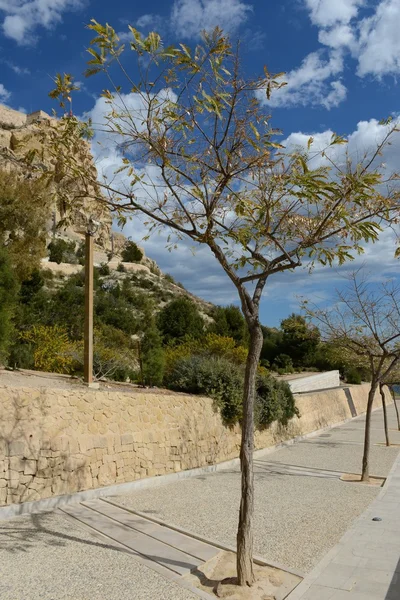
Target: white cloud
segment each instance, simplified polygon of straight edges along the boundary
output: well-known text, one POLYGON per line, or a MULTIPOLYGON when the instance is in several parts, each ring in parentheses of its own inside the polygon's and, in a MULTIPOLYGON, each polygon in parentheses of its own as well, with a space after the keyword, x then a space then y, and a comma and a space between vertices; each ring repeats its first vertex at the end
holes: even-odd
MULTIPOLYGON (((382 141, 387 133, 389 128, 393 127, 393 123, 389 125, 381 125, 377 119, 371 119, 368 121, 361 121, 357 124, 357 128, 347 136, 348 141, 348 145, 334 145, 328 148, 333 133, 330 129, 322 132, 312 133, 295 132, 289 135, 282 143, 285 147, 287 151, 291 151, 298 147, 307 148, 308 142, 311 136, 314 139, 311 147, 311 152, 317 155, 311 164, 314 168, 323 164, 328 165, 330 164, 327 158, 322 157, 320 153, 325 150, 326 155, 330 157, 336 164, 345 165, 346 150, 355 162, 362 161, 365 155, 371 155, 371 153, 382 141)), ((395 133, 391 140, 391 144, 385 147, 381 156, 377 157, 377 164, 384 164, 388 174, 399 171, 398 166, 400 163, 400 134, 395 133)), ((396 122, 400 127, 400 116, 396 122)))
POLYGON ((381 0, 374 5, 364 0, 304 0, 306 6, 309 10, 311 22, 320 28, 318 39, 321 44, 350 54, 358 61, 357 74, 361 77, 373 75, 379 78, 385 75, 395 75, 400 73, 400 38, 399 34, 400 12, 400 0, 381 0), (364 11, 360 16, 360 9, 364 11))
MULTIPOLYGON (((252 5, 240 0, 174 0, 170 12, 167 17, 156 14, 144 14, 136 21, 135 26, 140 30, 148 31, 152 29, 162 33, 167 30, 171 32, 182 39, 199 38, 203 30, 210 31, 219 25, 226 33, 233 33, 246 22, 253 9, 252 5)), ((118 34, 122 41, 131 41, 131 34, 122 32, 118 34)))
POLYGON ((5 87, 4 85, 0 83, 0 101, 2 102, 6 102, 10 98, 11 94, 5 87))
POLYGON ((340 24, 328 30, 320 30, 318 38, 320 43, 326 46, 336 49, 344 49, 348 48, 353 49, 357 45, 355 34, 353 30, 350 25, 346 24, 340 24))
POLYGON ((306 5, 310 12, 310 16, 312 23, 320 27, 329 27, 341 23, 348 23, 357 16, 359 7, 365 5, 365 0, 305 0, 306 5))
POLYGON ((0 59, 0 63, 2 63, 9 67, 12 70, 18 75, 28 75, 30 74, 30 70, 28 68, 22 67, 16 64, 9 60, 4 59, 0 59))
POLYGON ((36 29, 41 26, 49 29, 62 20, 62 14, 67 11, 81 8, 84 4, 86 0, 0 0, 0 13, 3 12, 5 16, 2 26, 4 35, 14 40, 19 44, 24 45, 34 42, 34 33, 36 29))
POLYGON ((272 93, 270 100, 267 100, 264 93, 258 95, 261 100, 273 107, 287 107, 299 105, 321 105, 328 109, 338 106, 346 97, 347 92, 346 88, 339 79, 334 79, 343 71, 343 59, 340 52, 334 51, 325 60, 322 52, 315 52, 308 55, 303 61, 299 68, 289 72, 281 79, 288 84, 272 93))
POLYGON ((252 11, 252 6, 240 0, 175 0, 172 8, 170 20, 171 26, 179 36, 187 38, 194 38, 198 37, 202 30, 210 30, 219 26, 229 33, 236 31, 248 19, 249 15, 252 11))
POLYGON ((399 0, 383 0, 378 7, 374 15, 361 21, 359 29, 360 33, 359 39, 358 56, 358 75, 363 76, 370 74, 380 76, 387 74, 396 74, 400 72, 400 36, 399 32, 400 24, 400 4, 399 0))
MULTIPOLYGON (((147 255, 156 260, 164 272, 169 272, 192 292, 215 303, 225 304, 237 301, 236 291, 223 273, 218 263, 207 248, 198 246, 193 249, 193 242, 181 239, 177 249, 170 252, 166 251, 168 232, 164 231, 159 235, 154 235, 148 240, 142 241, 147 232, 141 218, 135 214, 133 221, 128 221, 124 229, 125 234, 144 246, 147 255)), ((293 273, 287 273, 276 276, 269 281, 266 291, 269 306, 276 304, 282 311, 282 304, 287 307, 288 314, 293 306, 297 306, 296 296, 319 293, 340 279, 345 272, 359 266, 365 261, 369 268, 378 270, 383 275, 398 269, 398 262, 394 258, 395 240, 392 232, 386 231, 378 243, 367 246, 365 254, 346 266, 339 269, 333 269, 317 266, 311 275, 304 269, 298 269, 293 273)), ((120 136, 102 131, 97 133, 93 146, 99 173, 107 174, 109 180, 114 179, 114 187, 129 185, 129 180, 124 172, 114 176, 115 170, 121 165, 120 136)), ((359 122, 355 130, 348 136, 350 155, 361 158, 365 152, 373 147, 382 140, 386 130, 376 119, 359 122)), ((388 171, 395 170, 400 162, 400 134, 377 160, 386 162, 388 171)), ((96 127, 106 124, 105 116, 110 110, 104 99, 99 98, 87 116, 91 116, 96 127)), ((310 134, 300 132, 292 133, 283 143, 287 149, 292 149, 296 146, 306 147, 310 134)), ((138 117, 144 108, 137 94, 127 94, 123 99, 125 105, 131 111, 133 118, 138 117)), ((312 149, 321 151, 329 145, 333 132, 329 130, 313 134, 314 141, 312 149)), ((345 146, 335 145, 330 149, 330 157, 340 164, 345 164, 345 146)), ((144 166, 140 172, 148 179, 157 179, 158 175, 154 166, 144 166)), ((320 157, 311 165, 315 167, 327 160, 320 157)))

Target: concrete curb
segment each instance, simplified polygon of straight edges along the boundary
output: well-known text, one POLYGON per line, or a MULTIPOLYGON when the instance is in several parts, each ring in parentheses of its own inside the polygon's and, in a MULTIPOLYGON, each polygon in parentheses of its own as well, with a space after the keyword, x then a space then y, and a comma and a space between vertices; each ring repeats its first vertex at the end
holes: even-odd
MULTIPOLYGON (((172 483, 184 479, 222 471, 239 466, 240 462, 239 457, 224 462, 170 474, 142 479, 84 491, 71 494, 47 498, 35 501, 0 507, 0 521, 23 515, 51 511, 70 503, 78 503, 106 496, 125 495, 135 491, 172 483)), ((300 441, 312 438, 339 426, 362 418, 365 413, 353 418, 350 418, 318 430, 302 435, 293 438, 254 452, 254 459, 261 458, 277 450, 294 444, 300 441)), ((373 412, 382 409, 378 406, 373 412)))
POLYGON ((318 578, 330 562, 335 558, 342 548, 343 542, 345 542, 352 533, 354 527, 359 523, 365 520, 370 512, 372 505, 386 494, 397 469, 399 468, 400 462, 400 453, 399 453, 385 482, 378 495, 370 504, 364 512, 353 522, 351 526, 344 534, 341 539, 306 576, 296 589, 290 593, 286 600, 301 600, 306 592, 310 589, 313 584, 318 578))

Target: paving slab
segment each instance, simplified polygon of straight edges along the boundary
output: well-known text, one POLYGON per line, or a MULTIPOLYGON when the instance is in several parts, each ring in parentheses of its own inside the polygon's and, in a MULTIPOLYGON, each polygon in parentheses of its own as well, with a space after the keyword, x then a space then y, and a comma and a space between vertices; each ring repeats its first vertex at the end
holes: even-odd
POLYGON ((351 600, 400 600, 400 455, 399 455, 381 492, 371 505, 346 533, 339 542, 292 593, 288 595, 288 600, 351 600), (381 521, 373 521, 377 516, 381 521))
MULTIPOLYGON (((91 503, 92 505, 96 503, 96 510, 80 504, 63 507, 62 511, 106 536, 130 549, 136 554, 144 556, 174 573, 180 575, 188 574, 202 564, 204 560, 194 557, 167 543, 161 541, 157 538, 141 532, 121 522, 109 517, 107 513, 117 513, 115 508, 99 500, 91 503), (104 514, 100 511, 105 510, 104 514)), ((124 521, 129 521, 130 514, 128 513, 124 521)), ((214 555, 219 552, 216 548, 214 555)), ((161 530, 161 526, 157 528, 161 530)))
POLYGON ((173 548, 177 548, 186 554, 205 562, 217 555, 220 550, 214 546, 207 544, 178 532, 165 525, 160 525, 149 520, 136 515, 127 510, 110 503, 105 500, 94 500, 96 501, 84 502, 82 504, 112 519, 121 524, 125 525, 154 539, 164 543, 173 548))

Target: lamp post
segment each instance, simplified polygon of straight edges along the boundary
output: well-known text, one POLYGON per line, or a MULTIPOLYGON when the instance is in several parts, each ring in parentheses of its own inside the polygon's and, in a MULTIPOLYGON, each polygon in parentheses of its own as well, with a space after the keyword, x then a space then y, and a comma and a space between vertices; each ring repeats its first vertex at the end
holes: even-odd
POLYGON ((93 257, 94 237, 100 224, 90 216, 85 236, 85 311, 84 334, 84 383, 90 387, 94 385, 93 382, 93 257))

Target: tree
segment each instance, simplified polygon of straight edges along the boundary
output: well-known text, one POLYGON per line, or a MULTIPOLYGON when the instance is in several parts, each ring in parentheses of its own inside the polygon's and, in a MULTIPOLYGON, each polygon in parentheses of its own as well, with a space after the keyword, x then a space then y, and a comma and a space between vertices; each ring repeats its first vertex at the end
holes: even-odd
POLYGON ((48 246, 49 254, 49 260, 58 264, 64 263, 77 263, 77 257, 75 253, 75 245, 76 245, 74 241, 67 241, 61 238, 51 240, 48 246))
POLYGON ((157 324, 165 342, 167 343, 176 340, 181 340, 186 337, 198 337, 202 334, 204 326, 204 322, 195 304, 187 298, 177 298, 171 302, 161 310, 158 316, 157 324))
MULTIPOLYGON (((400 415, 397 403, 396 396, 396 389, 398 388, 400 380, 400 363, 397 363, 396 367, 391 372, 383 381, 382 384, 388 386, 391 392, 396 413, 397 419, 398 429, 400 432, 400 415)), ((387 432, 387 418, 385 415, 385 428, 387 432)), ((389 446, 388 439, 388 433, 386 436, 387 444, 389 446)))
POLYGON ((7 357, 10 344, 12 340, 13 324, 12 320, 17 303, 19 285, 15 273, 12 268, 10 259, 7 250, 0 245, 0 361, 4 361, 7 357))
POLYGON ((49 208, 50 200, 43 181, 36 179, 24 179, 14 171, 11 172, 0 170, 0 239, 7 248, 11 262, 20 281, 28 278, 31 272, 40 266, 40 260, 46 255, 46 241, 47 229, 46 225, 49 214, 49 208))
POLYGON ((214 322, 210 328, 210 331, 218 335, 232 338, 239 344, 245 343, 246 337, 246 326, 244 318, 239 308, 233 305, 230 305, 225 307, 218 306, 215 310, 212 316, 213 316, 214 322))
POLYGON ((287 318, 281 321, 281 329, 283 333, 282 338, 282 353, 289 355, 292 359, 295 366, 304 365, 306 360, 311 361, 314 356, 320 340, 320 335, 317 327, 307 323, 305 317, 293 313, 287 318))
POLYGON ((261 358, 265 361, 268 361, 269 364, 272 364, 277 356, 279 355, 282 344, 282 331, 275 328, 270 328, 262 325, 263 343, 261 354, 261 358))
MULTIPOLYGON (((241 453, 241 500, 237 541, 238 585, 252 585, 254 581, 252 524, 254 507, 253 464, 254 434, 254 405, 257 368, 263 341, 259 318, 259 307, 264 288, 275 274, 294 270, 302 265, 343 263, 352 258, 352 252, 362 252, 362 243, 377 240, 381 229, 399 214, 399 195, 378 158, 397 128, 388 121, 382 124, 382 136, 377 148, 360 163, 345 152, 335 161, 335 152, 346 140, 335 134, 323 152, 313 148, 313 138, 309 140, 308 148, 292 152, 282 152, 266 109, 260 100, 285 84, 266 70, 261 77, 250 79, 242 73, 239 45, 235 48, 219 28, 204 36, 195 49, 183 44, 165 47, 157 32, 144 37, 135 29, 129 26, 132 39, 128 49, 137 60, 137 70, 131 75, 126 69, 123 55, 125 48, 112 27, 92 21, 89 27, 96 34, 88 50, 91 56, 86 76, 105 74, 110 88, 102 94, 110 109, 99 128, 107 133, 107 141, 121 156, 114 178, 103 179, 101 186, 107 198, 94 192, 95 174, 80 163, 73 150, 81 136, 93 132, 93 126, 68 115, 51 133, 54 162, 86 183, 88 196, 109 205, 125 219, 140 212, 144 216, 149 234, 160 230, 168 233, 167 246, 172 249, 183 237, 195 245, 207 246, 237 291, 249 334, 249 347, 244 384, 241 453), (129 103, 123 89, 124 80, 131 95, 129 103)), ((68 94, 65 85, 59 85, 50 94, 63 102, 68 94)), ((53 177, 51 170, 45 177, 53 177)))
MULTIPOLYGON (((369 282, 365 274, 353 273, 349 279, 349 284, 342 290, 337 292, 337 302, 334 308, 319 308, 304 302, 305 312, 318 323, 322 336, 345 354, 348 362, 352 362, 354 366, 368 367, 371 374, 371 383, 368 395, 361 480, 369 482, 370 425, 373 402, 378 388, 383 395, 383 384, 387 382, 398 366, 400 359, 400 289, 388 280, 376 286, 369 282)), ((383 398, 386 438, 388 442, 386 405, 383 398)))
POLYGON ((141 372, 142 384, 152 387, 161 385, 163 379, 165 364, 164 352, 162 346, 162 339, 153 317, 149 316, 146 329, 139 345, 139 357, 141 372))
POLYGON ((143 253, 137 245, 137 244, 132 241, 128 240, 125 245, 121 253, 122 261, 132 263, 141 261, 143 257, 143 253))

